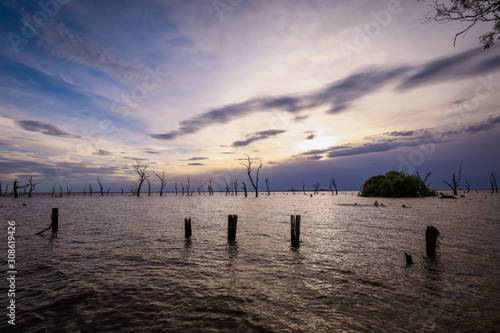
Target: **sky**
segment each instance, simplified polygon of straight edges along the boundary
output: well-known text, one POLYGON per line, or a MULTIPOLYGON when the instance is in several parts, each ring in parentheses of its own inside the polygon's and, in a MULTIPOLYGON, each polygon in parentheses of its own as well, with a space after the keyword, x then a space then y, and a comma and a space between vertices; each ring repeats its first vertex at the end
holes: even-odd
MULTIPOLYGON (((248 181, 245 165, 247 155, 253 159, 253 175, 261 163, 259 188, 264 191, 267 177, 271 190, 310 189, 318 180, 326 190, 333 178, 340 190, 358 190, 367 178, 392 170, 430 174, 431 188, 444 189, 462 162, 463 189, 466 179, 475 189, 488 188, 490 172, 500 175, 500 44, 484 51, 478 37, 492 28, 489 24, 477 25, 453 44, 454 35, 467 26, 462 23, 423 23, 424 15, 432 9, 424 3, 413 0, 368 1, 289 0, 98 1, 64 0, 25 1, 1 0, 0 7, 0 181, 5 185, 17 179, 22 185, 31 177, 38 183, 37 192, 69 186, 75 193, 91 182, 97 188, 96 176, 114 192, 138 182, 132 166, 138 162, 159 173, 165 172, 169 192, 176 182, 204 188, 211 177, 216 190, 225 188, 225 182, 248 181)), ((159 190, 159 179, 150 171, 152 190, 159 190)))

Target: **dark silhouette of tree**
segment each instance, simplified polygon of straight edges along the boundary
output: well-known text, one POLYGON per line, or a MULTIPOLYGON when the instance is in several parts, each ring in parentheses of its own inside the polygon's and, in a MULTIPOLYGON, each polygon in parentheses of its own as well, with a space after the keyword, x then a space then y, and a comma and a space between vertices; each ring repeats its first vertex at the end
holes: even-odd
POLYGON ((60 186, 60 196, 62 199, 63 188, 64 187, 60 186))
POLYGON ((253 160, 249 156, 245 154, 247 157, 247 164, 243 163, 240 164, 244 165, 247 170, 247 173, 250 181, 252 185, 255 190, 256 197, 258 197, 258 186, 259 176, 259 172, 262 166, 262 160, 260 160, 260 164, 256 171, 255 182, 251 174, 252 170, 252 166, 253 160))
POLYGON ((108 196, 110 191, 110 189, 109 187, 106 191, 106 196, 108 196))
POLYGON ((148 178, 146 178, 146 182, 148 183, 148 196, 152 195, 151 194, 151 187, 150 182, 148 178))
POLYGON ((92 195, 93 191, 92 190, 92 186, 90 182, 89 185, 89 195, 92 195))
POLYGON ((214 195, 213 191, 212 182, 213 178, 210 178, 209 181, 208 187, 209 195, 213 195, 212 196, 214 195))
POLYGON ((293 192, 293 195, 295 195, 295 189, 294 191, 293 187, 291 187, 291 191, 293 192))
POLYGON ((332 194, 333 196, 333 192, 332 185, 335 190, 335 194, 338 195, 338 190, 336 184, 336 180, 334 177, 332 180, 331 178, 330 184, 330 188, 332 192, 332 194))
POLYGON ((234 183, 234 190, 236 197, 238 194, 238 188, 239 184, 237 180, 237 178, 234 183))
POLYGON ((55 195, 55 187, 56 183, 54 183, 52 188, 51 191, 50 195, 53 196, 55 195))
POLYGON ((104 194, 102 182, 99 177, 96 177, 97 179, 98 184, 100 188, 100 192, 103 197, 104 195, 104 194))
POLYGON ((269 181, 268 178, 265 178, 266 185, 267 191, 267 195, 270 195, 269 185, 269 181))
POLYGON ((21 186, 18 185, 19 182, 16 180, 14 180, 13 185, 13 190, 14 198, 18 198, 19 194, 17 190, 26 188, 26 187, 30 185, 28 184, 21 186))
POLYGON ((182 181, 181 182, 181 189, 182 193, 181 191, 183 197, 184 195, 185 187, 182 181))
POLYGON ((456 21, 469 23, 467 27, 456 34, 454 38, 454 47, 458 37, 465 34, 474 26, 479 22, 489 22, 493 23, 492 30, 480 36, 480 43, 484 44, 484 49, 487 49, 494 45, 494 41, 500 39, 500 1, 496 0, 453 0, 449 1, 433 0, 431 1, 419 0, 427 3, 434 9, 424 16, 424 22, 429 22, 434 21, 440 23, 447 23, 456 21))
POLYGON ((497 182, 497 178, 494 173, 495 172, 491 172, 490 177, 491 194, 495 193, 495 190, 498 194, 497 182))
POLYGON ((225 185, 226 189, 225 196, 228 196, 230 192, 230 189, 228 184, 225 180, 225 185))
POLYGON ((466 178, 465 183, 466 181, 467 192, 470 192, 471 186, 471 184, 466 178))
POLYGON ((82 189, 83 196, 84 195, 86 195, 87 191, 87 185, 85 185, 82 189))
POLYGON ((302 190, 304 194, 305 196, 306 194, 305 189, 305 185, 303 177, 302 179, 302 190))
POLYGON ((203 186, 203 182, 200 178, 200 185, 201 186, 197 187, 198 195, 201 195, 201 189, 203 186))
POLYGON ((7 183, 4 196, 7 196, 8 192, 8 190, 9 184, 7 183))
POLYGON ((428 178, 432 173, 433 172, 428 172, 426 176, 422 181, 422 179, 417 170, 416 174, 419 179, 427 186, 425 187, 430 187, 431 182, 430 181, 427 185, 426 182, 428 178))
POLYGON ((314 194, 318 194, 319 192, 318 193, 320 186, 320 182, 318 181, 314 184, 313 185, 314 194))
POLYGON ((138 186, 135 184, 133 184, 131 185, 129 190, 132 196, 136 196, 138 192, 138 186))
POLYGON ((247 197, 247 190, 245 182, 242 182, 242 184, 244 192, 244 196, 247 197))
POLYGON ((72 194, 72 189, 68 184, 67 182, 66 187, 66 192, 68 196, 72 194))
MULTIPOLYGON (((28 197, 31 197, 32 195, 32 193, 35 189, 37 184, 38 185, 40 184, 38 183, 33 183, 32 179, 34 178, 32 177, 30 177, 28 181, 29 189, 28 197)), ((1 191, 0 189, 0 193, 1 195, 1 191)))
POLYGON ((124 189, 122 188, 121 188, 121 193, 122 197, 124 193, 124 189))
POLYGON ((163 190, 166 185, 167 185, 167 181, 165 179, 165 174, 164 170, 161 176, 159 176, 161 175, 153 170, 152 169, 153 174, 154 174, 159 178, 161 183, 160 192, 160 196, 164 195, 163 194, 163 190))
POLYGON ((149 176, 147 171, 148 165, 140 165, 142 164, 138 161, 135 162, 137 163, 133 165, 134 171, 137 172, 137 173, 139 177, 138 179, 139 183, 137 187, 136 194, 139 198, 141 189, 143 183, 149 176))
POLYGON ((459 165, 458 176, 456 172, 454 172, 452 177, 451 184, 448 182, 444 180, 442 181, 446 184, 453 190, 453 194, 455 195, 459 194, 457 192, 458 186, 460 186, 461 175, 463 163, 460 163, 459 165))
POLYGON ((175 193, 177 196, 178 192, 178 185, 176 179, 175 181, 175 193))

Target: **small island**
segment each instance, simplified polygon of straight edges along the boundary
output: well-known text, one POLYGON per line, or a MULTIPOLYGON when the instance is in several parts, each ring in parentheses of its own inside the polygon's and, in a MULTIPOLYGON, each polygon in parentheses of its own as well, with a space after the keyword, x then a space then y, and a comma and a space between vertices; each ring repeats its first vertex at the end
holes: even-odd
POLYGON ((383 175, 374 176, 365 181, 360 196, 367 197, 420 197, 435 196, 438 194, 433 190, 429 189, 424 180, 422 180, 418 174, 415 175, 407 173, 403 171, 400 172, 396 171, 389 171, 383 175))

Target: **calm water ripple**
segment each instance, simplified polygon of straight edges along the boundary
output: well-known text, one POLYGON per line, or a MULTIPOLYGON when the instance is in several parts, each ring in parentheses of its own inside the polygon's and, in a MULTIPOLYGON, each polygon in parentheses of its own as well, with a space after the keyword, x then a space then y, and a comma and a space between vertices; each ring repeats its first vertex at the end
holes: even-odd
MULTIPOLYGON (((358 198, 352 191, 336 196, 326 195, 308 196, 277 193, 256 198, 197 195, 191 197, 168 195, 136 198, 114 194, 109 196, 74 196, 57 198, 41 195, 30 198, 0 198, 0 213, 4 221, 4 235, 2 239, 2 264, 7 265, 5 238, 8 220, 16 220, 16 326, 14 331, 3 316, 0 332, 338 332, 500 332, 500 196, 483 192, 467 194, 458 200, 422 199, 379 199, 385 207, 372 207, 374 199, 358 198), (432 224, 443 234, 436 260, 425 259, 425 227, 432 224), (301 214, 301 244, 297 249, 290 246, 290 214, 301 214), (56 238, 48 232, 41 235, 34 234, 50 225, 50 207, 59 207, 59 231, 56 238), (237 242, 227 243, 227 218, 229 214, 238 214, 237 242), (184 239, 184 220, 187 216, 192 218, 193 238, 184 239), (412 253, 414 265, 406 266, 403 252, 412 253)), ((3 278, 2 287, 5 303, 7 284, 3 278)))

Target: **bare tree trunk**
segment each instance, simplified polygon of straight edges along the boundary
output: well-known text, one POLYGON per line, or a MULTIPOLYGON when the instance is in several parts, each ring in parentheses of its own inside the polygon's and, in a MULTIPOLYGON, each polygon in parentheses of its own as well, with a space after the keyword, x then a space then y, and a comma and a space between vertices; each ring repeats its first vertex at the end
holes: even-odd
POLYGON ((251 174, 252 168, 251 166, 253 161, 249 156, 245 154, 247 157, 247 163, 249 164, 241 164, 244 165, 246 167, 248 176, 251 183, 255 190, 256 197, 258 197, 258 188, 259 172, 262 166, 262 160, 260 160, 260 165, 257 170, 256 175, 256 179, 254 183, 254 181, 251 174))
MULTIPOLYGON (((331 185, 333 185, 333 186, 335 189, 335 195, 338 195, 338 190, 336 184, 336 180, 334 177, 331 181, 331 185)), ((333 189, 332 191, 332 196, 333 194, 333 189)), ((331 188, 331 186, 329 187, 331 188)))
POLYGON ((97 179, 98 184, 100 188, 100 192, 103 197, 104 195, 104 194, 102 182, 99 178, 100 177, 96 177, 97 179))
POLYGON ((314 185, 313 183, 314 194, 318 194, 319 193, 318 190, 319 192, 320 183, 317 181, 314 185))
POLYGON ((451 184, 444 180, 442 181, 446 184, 453 190, 453 194, 456 195, 458 194, 457 191, 459 184, 460 186, 461 175, 463 163, 459 163, 458 177, 455 172, 453 173, 452 180, 451 184))
POLYGON ((491 172, 490 177, 491 194, 495 193, 495 189, 498 194, 497 183, 497 178, 494 173, 495 172, 491 172))
POLYGON ((292 190, 293 195, 295 195, 295 192, 292 186, 291 188, 291 192, 292 190))
POLYGON ((467 192, 469 193, 471 188, 471 183, 467 180, 465 180, 467 188, 467 192))
POLYGON ((238 195, 238 191, 237 189, 239 185, 238 181, 237 183, 237 178, 234 183, 235 194, 236 196, 238 195))
MULTIPOLYGON (((28 184, 30 188, 29 189, 28 197, 31 197, 32 195, 32 193, 35 189, 37 184, 38 185, 40 184, 38 183, 33 183, 32 180, 33 177, 30 177, 29 181, 28 179, 28 184)), ((0 196, 1 194, 1 189, 0 191, 0 196)))
POLYGON ((160 179, 161 183, 160 194, 161 197, 163 194, 163 190, 167 183, 165 180, 165 174, 164 170, 161 176, 157 173, 155 171, 151 171, 160 179))
POLYGON ((122 188, 121 188, 121 193, 122 197, 124 193, 124 189, 122 188))
POLYGON ((90 183, 89 184, 89 195, 92 195, 92 187, 90 183))
POLYGON ((226 189, 225 196, 229 196, 228 195, 230 191, 229 187, 227 182, 225 182, 226 189))
POLYGON ((51 193, 50 195, 53 196, 55 195, 55 187, 56 183, 54 183, 52 188, 51 193))
POLYGON ((148 184, 148 196, 152 195, 151 194, 151 189, 150 182, 148 178, 146 178, 146 180, 148 184))
POLYGON ((138 182, 139 180, 139 184, 137 188, 137 192, 136 193, 139 198, 140 194, 140 193, 143 182, 149 177, 147 173, 147 171, 148 165, 146 165, 142 166, 140 162, 136 161, 136 164, 132 166, 137 173, 139 177, 138 182))
POLYGON ((190 194, 189 190, 190 188, 190 175, 188 175, 187 178, 187 186, 186 188, 187 196, 191 195, 190 194))
POLYGON ((270 195, 269 185, 268 178, 265 178, 266 186, 268 195, 270 195))
POLYGON ((244 191, 244 194, 246 198, 247 196, 247 190, 246 185, 243 181, 242 183, 244 191))
POLYGON ((306 195, 305 188, 304 178, 303 180, 302 178, 302 190, 304 194, 305 195, 306 195))
POLYGON ((64 187, 60 186, 60 196, 62 199, 63 188, 64 187))

